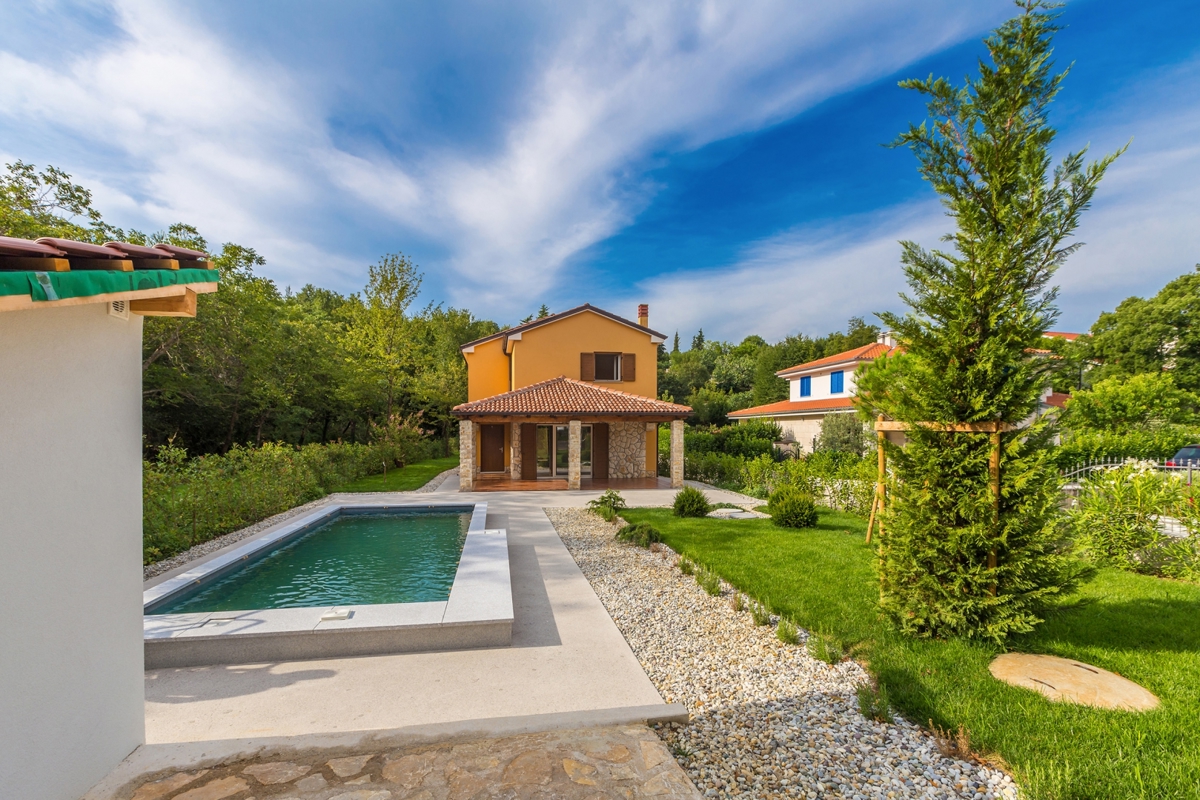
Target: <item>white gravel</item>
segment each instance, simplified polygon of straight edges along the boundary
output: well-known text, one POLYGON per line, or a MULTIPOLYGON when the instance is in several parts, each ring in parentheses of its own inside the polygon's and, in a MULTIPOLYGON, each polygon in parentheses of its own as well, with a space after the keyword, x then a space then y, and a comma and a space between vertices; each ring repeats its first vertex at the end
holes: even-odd
MULTIPOLYGON (((259 521, 246 527, 204 542, 172 557, 144 566, 143 573, 144 581, 178 568, 192 561, 249 537, 265 529, 305 513, 347 493, 337 493, 325 496, 259 521)), ((434 492, 450 475, 458 473, 456 467, 440 473, 418 489, 400 494, 420 494, 434 492)), ((366 492, 352 494, 356 498, 370 497, 388 494, 398 494, 394 492, 366 492)))
POLYGON ((546 513, 666 702, 682 702, 693 716, 690 726, 666 726, 659 731, 701 792, 709 797, 787 798, 1016 798, 1018 792, 1010 777, 995 768, 944 756, 933 737, 897 715, 895 725, 867 721, 858 710, 854 687, 869 679, 860 665, 850 660, 832 667, 809 656, 802 645, 785 645, 776 639, 773 626, 755 626, 748 612, 733 610, 731 587, 723 586, 722 596, 711 597, 677 568, 677 556, 663 545, 658 553, 614 541, 615 527, 582 509, 548 508, 546 513))

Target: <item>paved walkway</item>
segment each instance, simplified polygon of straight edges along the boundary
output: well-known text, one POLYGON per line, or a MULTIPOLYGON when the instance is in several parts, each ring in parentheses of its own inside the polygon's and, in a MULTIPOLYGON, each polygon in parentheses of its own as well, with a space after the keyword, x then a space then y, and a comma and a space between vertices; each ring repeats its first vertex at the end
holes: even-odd
POLYGON ((468 798, 555 798, 590 800, 605 798, 682 798, 697 800, 701 797, 661 741, 645 726, 562 731, 388 750, 383 749, 291 751, 280 757, 236 762, 181 771, 168 770, 122 787, 113 797, 136 800, 235 800, 276 797, 292 800, 389 800, 403 798, 426 800, 456 800, 468 798))
MULTIPOLYGON (((175 743, 393 729, 423 725, 540 715, 576 715, 624 709, 628 720, 671 714, 541 509, 548 506, 582 506, 599 492, 508 492, 464 494, 457 492, 457 478, 450 478, 434 494, 378 494, 373 496, 387 503, 421 503, 433 498, 487 502, 490 525, 507 522, 515 615, 512 647, 487 650, 406 654, 279 663, 152 670, 145 673, 147 743, 175 743)), ((629 505, 668 505, 675 494, 669 490, 625 491, 629 505)), ((713 501, 734 501, 738 495, 713 491, 713 501)))

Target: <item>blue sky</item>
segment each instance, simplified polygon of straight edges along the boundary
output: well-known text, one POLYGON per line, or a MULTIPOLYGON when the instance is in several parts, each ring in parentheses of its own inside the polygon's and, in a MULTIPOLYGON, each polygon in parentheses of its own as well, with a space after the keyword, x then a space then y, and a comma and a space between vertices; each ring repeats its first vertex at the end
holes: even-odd
MULTIPOLYGON (((0 159, 56 164, 91 188, 111 223, 151 231, 181 220, 196 224, 213 243, 233 241, 257 248, 268 260, 265 273, 283 285, 317 284, 350 292, 362 287, 368 265, 387 251, 409 253, 426 273, 424 300, 467 307, 479 315, 510 323, 545 303, 555 310, 588 301, 631 316, 636 303, 649 302, 654 327, 732 339, 837 330, 850 316, 900 308, 899 239, 932 245, 950 228, 909 152, 880 146, 924 114, 919 96, 896 88, 899 78, 937 73, 959 80, 973 69, 986 31, 1014 13, 1009 2, 942 0, 919 2, 557 3, 53 2, 0 7, 0 159)), ((1129 294, 1150 294, 1200 260, 1200 3, 1166 0, 1139 4, 1076 0, 1065 8, 1056 54, 1059 65, 1075 64, 1052 114, 1061 152, 1090 144, 1094 155, 1133 143, 1107 176, 1078 234, 1087 245, 1060 271, 1062 329, 1081 330, 1129 294)))

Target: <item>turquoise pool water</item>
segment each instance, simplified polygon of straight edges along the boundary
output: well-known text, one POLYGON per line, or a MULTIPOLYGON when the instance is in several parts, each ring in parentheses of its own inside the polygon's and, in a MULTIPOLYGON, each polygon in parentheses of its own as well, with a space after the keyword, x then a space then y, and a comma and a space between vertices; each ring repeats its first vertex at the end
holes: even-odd
POLYGON ((231 611, 318 606, 447 601, 460 559, 471 516, 470 510, 439 511, 413 509, 382 512, 341 514, 285 542, 269 552, 147 611, 154 615, 196 612, 231 611))

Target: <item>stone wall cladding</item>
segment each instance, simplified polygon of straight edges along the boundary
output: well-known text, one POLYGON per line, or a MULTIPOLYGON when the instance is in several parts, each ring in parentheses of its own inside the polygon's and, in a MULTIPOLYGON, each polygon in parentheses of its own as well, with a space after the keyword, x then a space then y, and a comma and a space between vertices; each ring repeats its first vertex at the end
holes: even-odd
POLYGON ((614 479, 633 478, 642 478, 646 476, 646 423, 638 421, 609 423, 609 477, 614 479))
POLYGON ((670 447, 670 466, 671 488, 682 488, 684 479, 684 421, 675 419, 671 424, 670 447))
POLYGON ((521 427, 520 423, 511 423, 510 428, 510 475, 513 480, 521 479, 522 463, 521 438, 521 427))
POLYGON ((476 451, 475 424, 469 420, 461 420, 459 440, 460 444, 460 463, 459 467, 460 491, 473 491, 474 480, 477 470, 475 451, 476 451))

